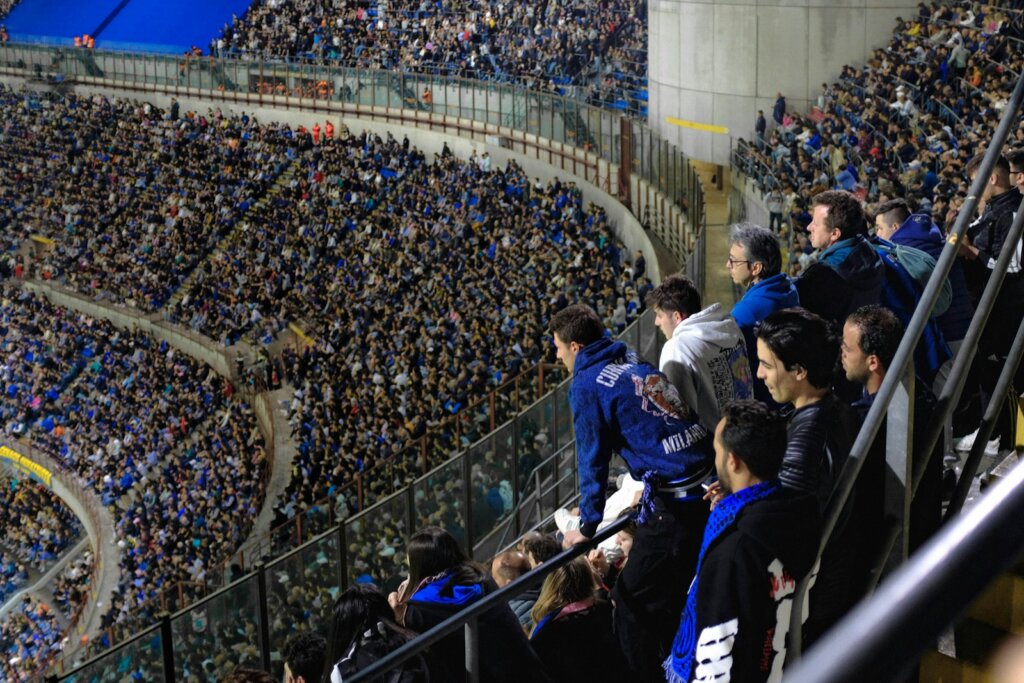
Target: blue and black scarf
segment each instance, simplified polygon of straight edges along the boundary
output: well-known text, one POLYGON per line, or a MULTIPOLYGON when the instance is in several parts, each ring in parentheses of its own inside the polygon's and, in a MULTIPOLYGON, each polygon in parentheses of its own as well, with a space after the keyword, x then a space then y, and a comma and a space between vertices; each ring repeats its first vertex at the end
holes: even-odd
POLYGON ((706 527, 698 559, 695 576, 689 590, 679 629, 674 640, 671 655, 663 664, 666 675, 666 680, 670 683, 688 683, 691 679, 697 638, 696 627, 696 606, 699 576, 706 553, 716 539, 733 524, 744 507, 752 503, 765 499, 777 491, 781 485, 776 481, 759 483, 732 494, 721 500, 712 512, 706 527))

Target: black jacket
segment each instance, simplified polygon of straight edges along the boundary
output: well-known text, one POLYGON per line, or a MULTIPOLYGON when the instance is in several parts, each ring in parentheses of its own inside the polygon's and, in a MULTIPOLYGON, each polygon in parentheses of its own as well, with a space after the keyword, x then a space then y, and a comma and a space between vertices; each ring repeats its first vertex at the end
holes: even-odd
POLYGON ((783 486, 793 490, 815 495, 820 511, 824 511, 838 475, 847 458, 860 425, 858 417, 854 411, 830 393, 817 402, 793 411, 790 417, 787 432, 787 446, 779 476, 783 486))
MULTIPOLYGON (((484 613, 478 620, 479 634, 479 659, 481 671, 481 681, 498 683, 545 682, 550 680, 540 661, 530 645, 516 617, 506 603, 484 613)), ((431 649, 433 654, 432 661, 446 668, 433 681, 460 681, 464 679, 465 646, 464 633, 460 630, 436 643, 431 649)), ((414 594, 408 603, 405 618, 406 627, 422 634, 460 611, 464 607, 448 604, 419 602, 414 594)), ((490 578, 482 582, 485 596, 498 589, 490 578)))
MULTIPOLYGON (((978 258, 967 262, 968 283, 976 297, 980 295, 988 276, 992 262, 998 258, 1002 251, 1013 221, 1013 215, 1020 206, 1022 195, 1016 187, 989 200, 982 215, 968 227, 967 233, 973 245, 979 249, 978 258)), ((1020 274, 1021 266, 1019 259, 1009 265, 1008 275, 1020 274)))
MULTIPOLYGON (((834 488, 837 478, 847 460, 861 422, 855 412, 831 393, 817 402, 794 411, 788 426, 788 441, 780 475, 783 486, 792 490, 813 495, 817 501, 819 513, 823 513, 834 488)), ((821 564, 810 597, 810 616, 804 627, 805 645, 810 644, 841 617, 861 597, 866 580, 864 563, 859 556, 862 530, 850 521, 857 500, 855 495, 848 502, 822 555, 821 564)))
MULTIPOLYGON (((809 572, 815 558, 820 530, 820 520, 814 496, 783 490, 779 493, 745 507, 734 524, 721 534, 707 551, 700 573, 696 606, 696 631, 699 643, 709 641, 711 649, 704 657, 698 644, 697 661, 713 659, 714 644, 730 634, 734 636, 728 680, 737 683, 767 680, 772 672, 780 670, 785 658, 784 645, 780 648, 790 627, 790 606, 797 581, 809 572)), ((711 665, 716 669, 725 662, 711 665)))
POLYGON ((849 314, 865 305, 879 303, 884 276, 883 264, 874 249, 863 236, 859 235, 832 245, 823 252, 818 262, 810 266, 794 283, 799 295, 800 305, 833 323, 839 331, 849 314))
POLYGON ((546 623, 531 639, 531 644, 553 678, 560 683, 592 683, 596 681, 626 681, 627 675, 624 660, 612 628, 612 611, 608 602, 598 601, 590 608, 546 623))

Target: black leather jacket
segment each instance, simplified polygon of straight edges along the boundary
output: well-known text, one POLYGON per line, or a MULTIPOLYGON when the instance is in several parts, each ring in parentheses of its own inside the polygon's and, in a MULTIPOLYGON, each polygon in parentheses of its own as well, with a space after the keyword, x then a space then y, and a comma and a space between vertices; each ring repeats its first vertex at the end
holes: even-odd
POLYGON ((820 510, 823 511, 832 492, 837 476, 848 456, 859 427, 859 420, 855 412, 830 393, 819 401, 794 411, 790 417, 788 428, 788 442, 779 477, 784 487, 814 495, 818 501, 820 510))

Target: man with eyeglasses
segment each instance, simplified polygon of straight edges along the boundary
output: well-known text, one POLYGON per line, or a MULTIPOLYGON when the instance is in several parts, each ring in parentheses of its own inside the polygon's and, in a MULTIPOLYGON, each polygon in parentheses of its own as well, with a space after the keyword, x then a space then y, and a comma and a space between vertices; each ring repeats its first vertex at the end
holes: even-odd
POLYGON ((798 306, 799 298, 795 288, 787 275, 781 272, 782 259, 778 237, 769 229, 749 223, 738 223, 731 227, 729 240, 730 244, 727 266, 731 277, 735 284, 746 289, 745 295, 732 307, 731 315, 738 325, 745 339, 755 398, 775 408, 780 407, 772 398, 763 380, 756 378, 759 364, 756 351, 755 326, 775 311, 798 306))

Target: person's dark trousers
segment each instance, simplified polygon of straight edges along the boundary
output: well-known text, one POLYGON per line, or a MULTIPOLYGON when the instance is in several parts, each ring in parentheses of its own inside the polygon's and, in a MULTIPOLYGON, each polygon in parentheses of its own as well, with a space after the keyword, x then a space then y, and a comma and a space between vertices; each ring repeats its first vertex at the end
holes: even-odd
POLYGON ((638 527, 629 557, 611 593, 616 633, 634 681, 664 681, 662 663, 671 651, 671 645, 679 625, 688 590, 694 575, 698 556, 709 512, 709 504, 699 498, 685 501, 664 500, 655 495, 655 510, 645 525, 638 527))
POLYGON ((783 223, 783 217, 782 213, 776 212, 770 212, 769 219, 769 229, 776 233, 782 230, 783 223))

